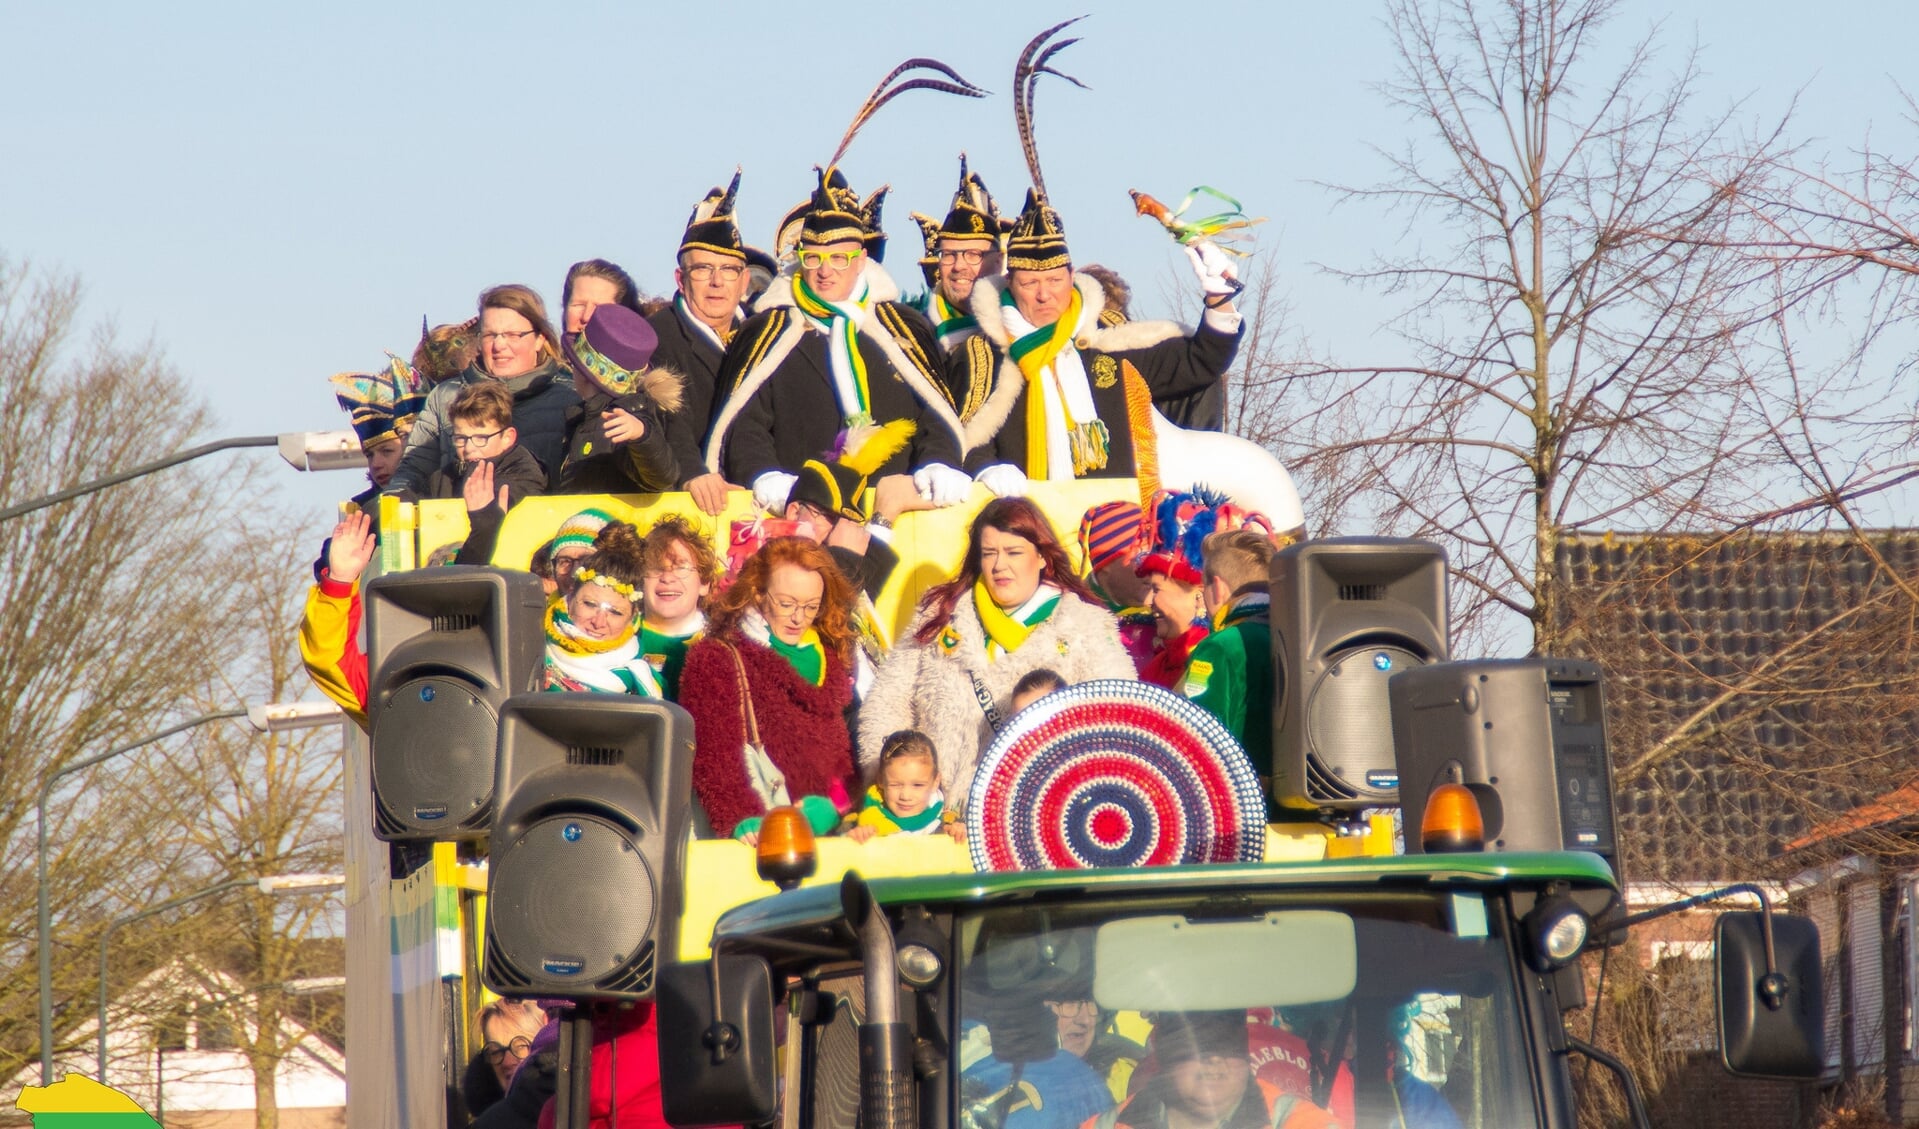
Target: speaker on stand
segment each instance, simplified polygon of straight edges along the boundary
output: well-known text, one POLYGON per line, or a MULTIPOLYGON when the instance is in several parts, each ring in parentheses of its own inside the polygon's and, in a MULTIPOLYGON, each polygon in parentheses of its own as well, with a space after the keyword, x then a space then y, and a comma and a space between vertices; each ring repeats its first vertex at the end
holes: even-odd
POLYGON ((1271 619, 1275 677, 1273 798, 1278 808, 1305 817, 1390 805, 1398 799, 1399 773, 1393 745, 1387 682, 1399 672, 1446 659, 1449 645, 1446 557, 1439 545, 1421 540, 1356 537, 1301 542, 1276 553, 1270 567, 1271 619))
POLYGON ((528 573, 474 566, 446 566, 378 577, 366 586, 364 619, 369 670, 368 712, 376 837, 396 843, 474 840, 485 836, 493 816, 494 768, 500 707, 509 696, 537 688, 544 656, 542 620, 545 598, 539 581, 528 573))

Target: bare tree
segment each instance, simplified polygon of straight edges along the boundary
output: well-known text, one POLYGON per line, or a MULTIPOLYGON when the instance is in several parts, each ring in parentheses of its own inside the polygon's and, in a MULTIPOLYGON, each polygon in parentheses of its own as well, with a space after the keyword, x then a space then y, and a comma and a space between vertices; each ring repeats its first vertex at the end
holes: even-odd
POLYGON ((1379 206, 1404 217, 1415 250, 1337 274, 1407 300, 1396 323, 1415 354, 1411 360, 1346 369, 1372 430, 1341 446, 1370 452, 1382 518, 1394 529, 1447 542, 1458 582, 1454 622, 1471 643, 1511 641, 1515 617, 1528 647, 1552 651, 1562 623, 1552 557, 1557 532, 1631 525, 1646 529, 1711 528, 1743 521, 1772 504, 1762 490, 1777 452, 1746 347, 1776 308, 1767 272, 1727 246, 1725 236, 1743 212, 1697 173, 1710 165, 1720 183, 1758 177, 1779 157, 1777 136, 1736 138, 1726 115, 1694 123, 1692 108, 1696 61, 1688 56, 1669 80, 1656 75, 1654 40, 1641 38, 1601 72, 1613 0, 1392 0, 1387 7, 1398 72, 1381 92, 1411 116, 1420 133, 1385 158, 1389 179, 1374 187, 1336 189, 1346 204, 1379 206))
MULTIPOLYGON (((224 594, 206 575, 215 562, 204 546, 222 517, 216 501, 239 483, 220 483, 211 469, 188 467, 0 523, 0 855, 0 903, 25 908, 35 901, 35 797, 45 774, 57 766, 140 738, 188 716, 186 703, 229 658, 236 637, 218 630, 224 594)), ((125 469, 189 442, 206 422, 203 411, 151 346, 123 348, 105 328, 76 343, 77 285, 0 258, 0 503, 18 502, 125 469)), ((56 793, 48 816, 55 997, 63 1032, 76 1029, 65 1001, 92 999, 96 926, 131 906, 148 905, 190 888, 181 843, 163 827, 147 797, 124 784, 134 755, 71 778, 56 793)), ((0 925, 0 1078, 37 1059, 35 915, 18 911, 0 925)))

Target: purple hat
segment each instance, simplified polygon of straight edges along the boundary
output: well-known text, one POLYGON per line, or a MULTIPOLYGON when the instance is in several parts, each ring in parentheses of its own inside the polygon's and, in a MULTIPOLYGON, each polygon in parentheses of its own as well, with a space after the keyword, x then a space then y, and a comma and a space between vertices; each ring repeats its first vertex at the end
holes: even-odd
POLYGON ((574 371, 616 395, 627 395, 638 389, 640 376, 647 368, 658 342, 657 333, 640 314, 623 306, 609 304, 596 307, 580 333, 566 337, 564 345, 574 371))

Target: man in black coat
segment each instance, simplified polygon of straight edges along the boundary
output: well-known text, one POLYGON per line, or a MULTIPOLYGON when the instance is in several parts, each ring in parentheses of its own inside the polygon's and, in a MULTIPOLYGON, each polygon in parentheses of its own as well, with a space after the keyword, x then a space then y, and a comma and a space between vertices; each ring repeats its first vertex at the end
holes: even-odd
POLYGON ((959 503, 970 488, 970 478, 959 468, 961 424, 943 384, 943 367, 931 327, 919 313, 898 302, 897 286, 866 254, 874 230, 837 170, 824 171, 801 227, 798 271, 778 279, 728 346, 717 380, 725 395, 716 412, 706 450, 705 469, 751 488, 760 507, 776 513, 783 508, 800 468, 848 429, 909 419, 915 426, 910 445, 874 471, 876 476, 911 472, 922 494, 939 505, 959 503))
POLYGON ((746 316, 742 306, 749 283, 748 254, 733 216, 740 176, 737 170, 727 189, 714 188, 693 211, 681 240, 674 277, 677 290, 671 303, 648 319, 657 337, 654 365, 680 375, 680 406, 662 418, 681 475, 677 488, 687 490, 703 511, 717 515, 724 507, 729 484, 723 474, 706 470, 703 457, 713 412, 720 366, 725 349, 746 316))
POLYGON ((1153 405, 1213 389, 1234 360, 1243 324, 1231 301, 1235 291, 1224 256, 1216 248, 1188 249, 1205 294, 1201 326, 1190 334, 1172 322, 1104 322, 1104 292, 1096 278, 1075 272, 1058 215, 1039 193, 1030 193, 1009 242, 1004 279, 983 279, 973 288, 972 309, 990 353, 977 347, 956 351, 949 359, 948 382, 953 388, 987 384, 992 390, 966 422, 967 468, 997 494, 1021 493, 1028 479, 1070 480, 1087 477, 1128 477, 1138 474, 1137 442, 1150 438, 1153 405))

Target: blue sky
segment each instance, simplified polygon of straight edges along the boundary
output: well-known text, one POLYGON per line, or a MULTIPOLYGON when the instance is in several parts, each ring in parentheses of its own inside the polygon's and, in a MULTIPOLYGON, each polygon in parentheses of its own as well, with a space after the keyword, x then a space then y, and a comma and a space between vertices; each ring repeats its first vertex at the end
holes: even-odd
MULTIPOLYGON (((1016 208, 1027 182, 1006 94, 1017 49, 1042 26, 1091 9, 1060 65, 1093 87, 1042 86, 1037 127, 1047 180, 1078 257, 1119 267, 1153 314, 1173 255, 1163 234, 1131 214, 1128 187, 1174 198, 1197 182, 1221 186, 1267 217, 1259 253, 1277 257, 1298 324, 1321 349, 1376 357, 1388 305, 1327 278, 1314 263, 1356 265, 1401 237, 1400 225, 1332 204, 1314 181, 1370 183, 1382 170, 1366 144, 1395 145, 1414 129, 1371 88, 1392 71, 1379 5, 1226 2, 1198 6, 1053 2, 956 5, 518 5, 19 3, 0 4, 10 63, 0 74, 0 252, 83 280, 88 321, 112 321, 127 342, 151 338, 217 410, 223 435, 343 427, 324 378, 411 349, 423 313, 436 323, 469 315, 479 289, 505 280, 532 283, 555 305, 566 264, 596 254, 622 263, 650 290, 670 288, 671 257, 687 212, 705 190, 744 165, 741 213, 749 240, 768 244, 775 219, 802 196, 866 91, 892 64, 916 53, 937 56, 995 95, 975 102, 916 92, 895 102, 863 132, 843 166, 860 191, 888 180, 893 274, 911 288, 916 237, 906 212, 943 210, 962 148, 1005 207, 1016 208)), ((1896 92, 1908 6, 1866 1, 1814 8, 1772 0, 1626 4, 1609 37, 1621 43, 1661 19, 1667 67, 1696 40, 1703 50, 1702 114, 1748 98, 1741 116, 1759 122, 1801 96, 1795 135, 1840 152, 1865 138, 1909 142, 1896 92)), ((358 487, 351 473, 302 479, 279 467, 268 475, 316 517, 358 487)), ((157 455, 178 444, 143 436, 157 455)))

